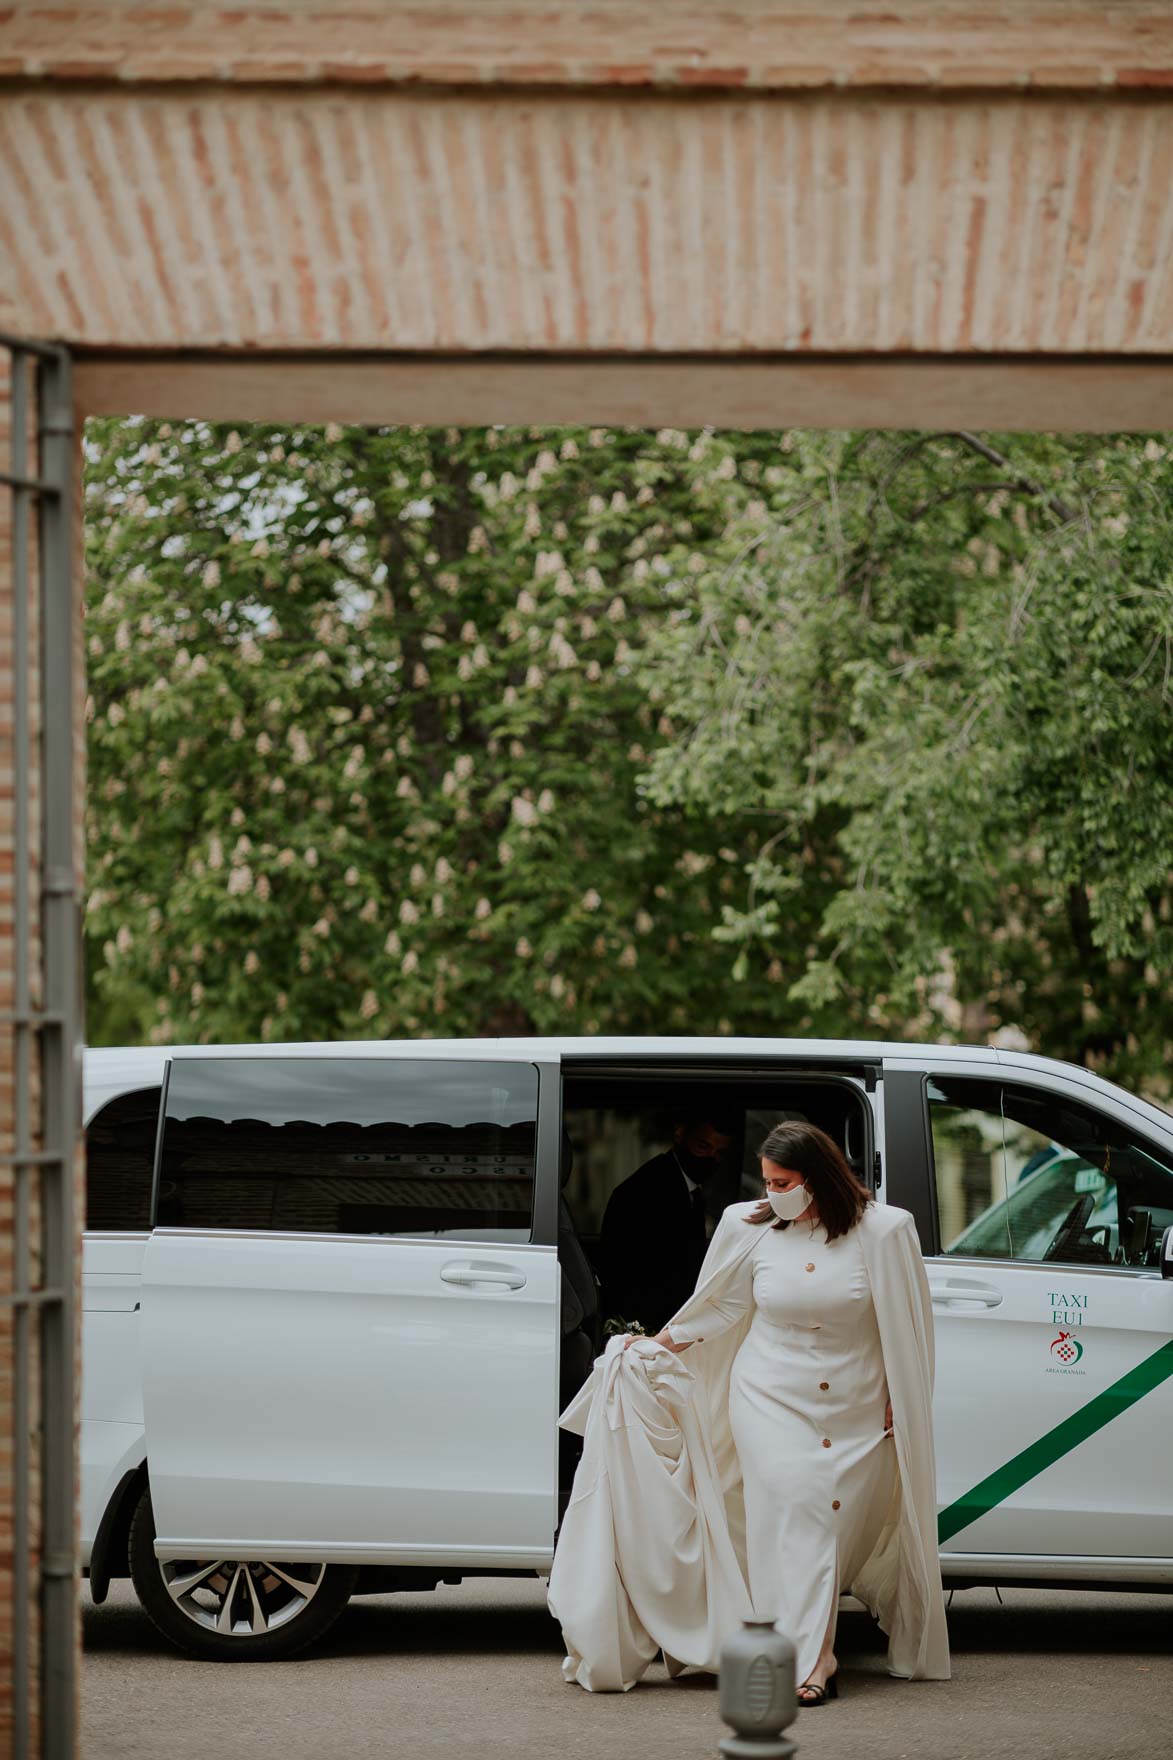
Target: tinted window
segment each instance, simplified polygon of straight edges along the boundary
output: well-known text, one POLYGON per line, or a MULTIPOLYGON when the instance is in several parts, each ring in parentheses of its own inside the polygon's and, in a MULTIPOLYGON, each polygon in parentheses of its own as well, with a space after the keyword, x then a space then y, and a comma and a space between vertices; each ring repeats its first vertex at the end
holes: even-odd
POLYGON ((87 1229, 91 1231, 147 1231, 150 1226, 151 1191, 161 1089, 156 1086, 121 1095, 107 1104, 93 1119, 86 1132, 87 1174, 87 1229))
POLYGON ((1162 1231, 1173 1222, 1173 1159, 1110 1118, 1059 1095, 1009 1084, 935 1077, 928 1086, 942 1252, 968 1256, 1156 1268, 1162 1231))
POLYGON ((471 1239, 524 1240, 530 1235, 538 1074, 532 1066, 453 1061, 258 1057, 247 1059, 176 1059, 170 1068, 157 1221, 166 1226, 360 1234, 452 1235, 471 1239))

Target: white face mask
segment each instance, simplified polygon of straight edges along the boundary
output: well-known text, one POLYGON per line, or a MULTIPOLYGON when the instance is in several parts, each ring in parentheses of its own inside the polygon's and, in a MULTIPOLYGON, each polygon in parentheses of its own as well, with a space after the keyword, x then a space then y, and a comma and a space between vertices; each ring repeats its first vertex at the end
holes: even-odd
POLYGON ((810 1205, 813 1195, 807 1185, 803 1183, 784 1191, 769 1191, 766 1196, 771 1207, 779 1218, 789 1221, 796 1220, 810 1205))

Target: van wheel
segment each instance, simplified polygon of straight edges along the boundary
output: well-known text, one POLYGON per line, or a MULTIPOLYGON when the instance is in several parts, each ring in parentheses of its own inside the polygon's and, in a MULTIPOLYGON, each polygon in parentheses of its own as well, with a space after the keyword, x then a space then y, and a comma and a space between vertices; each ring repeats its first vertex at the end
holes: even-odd
POLYGON ((149 1489, 144 1490, 132 1518, 129 1549, 131 1574, 138 1598, 154 1624, 172 1644, 200 1658, 221 1661, 271 1661, 291 1657, 324 1635, 345 1608, 358 1578, 357 1568, 347 1566, 220 1559, 162 1561, 154 1556, 155 1527, 149 1489))

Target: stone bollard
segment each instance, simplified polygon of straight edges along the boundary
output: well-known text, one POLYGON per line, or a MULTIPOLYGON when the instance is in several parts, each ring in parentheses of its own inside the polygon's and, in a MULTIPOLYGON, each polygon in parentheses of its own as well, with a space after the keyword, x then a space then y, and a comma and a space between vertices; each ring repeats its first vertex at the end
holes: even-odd
POLYGON ((719 1709, 721 1717, 735 1732, 720 1741, 719 1750, 725 1760, 788 1760, 797 1753, 796 1745, 784 1737, 782 1731, 794 1721, 798 1711, 795 1684, 795 1653, 793 1645, 767 1621, 745 1621, 740 1631, 722 1649, 719 1671, 719 1709))

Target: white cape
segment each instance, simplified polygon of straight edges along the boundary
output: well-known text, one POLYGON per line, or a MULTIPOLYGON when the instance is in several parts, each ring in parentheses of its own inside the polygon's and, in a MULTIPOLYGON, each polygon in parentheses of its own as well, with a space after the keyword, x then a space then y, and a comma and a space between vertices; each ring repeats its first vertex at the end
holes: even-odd
MULTIPOLYGON (((753 1312, 743 1321, 677 1355, 641 1337, 625 1352, 622 1337, 610 1340, 591 1377, 558 1420, 563 1428, 584 1435, 584 1447, 551 1569, 548 1598, 566 1642, 565 1677, 593 1691, 629 1690, 663 1648, 668 1671, 717 1670, 721 1647, 752 1609, 747 1583, 742 1475, 727 1415, 730 1371, 753 1312)), ((840 1587, 863 1601, 889 1638, 888 1672, 904 1678, 948 1679, 950 1659, 939 1563, 932 1415, 933 1327, 927 1276, 910 1212, 871 1203, 858 1224, 878 1324, 892 1410, 898 1469, 891 1507, 875 1549, 853 1581, 840 1587)), ((758 1235, 743 1219, 757 1206, 749 1202, 727 1208, 708 1249, 695 1292, 672 1318, 686 1323, 722 1290, 758 1235)))

